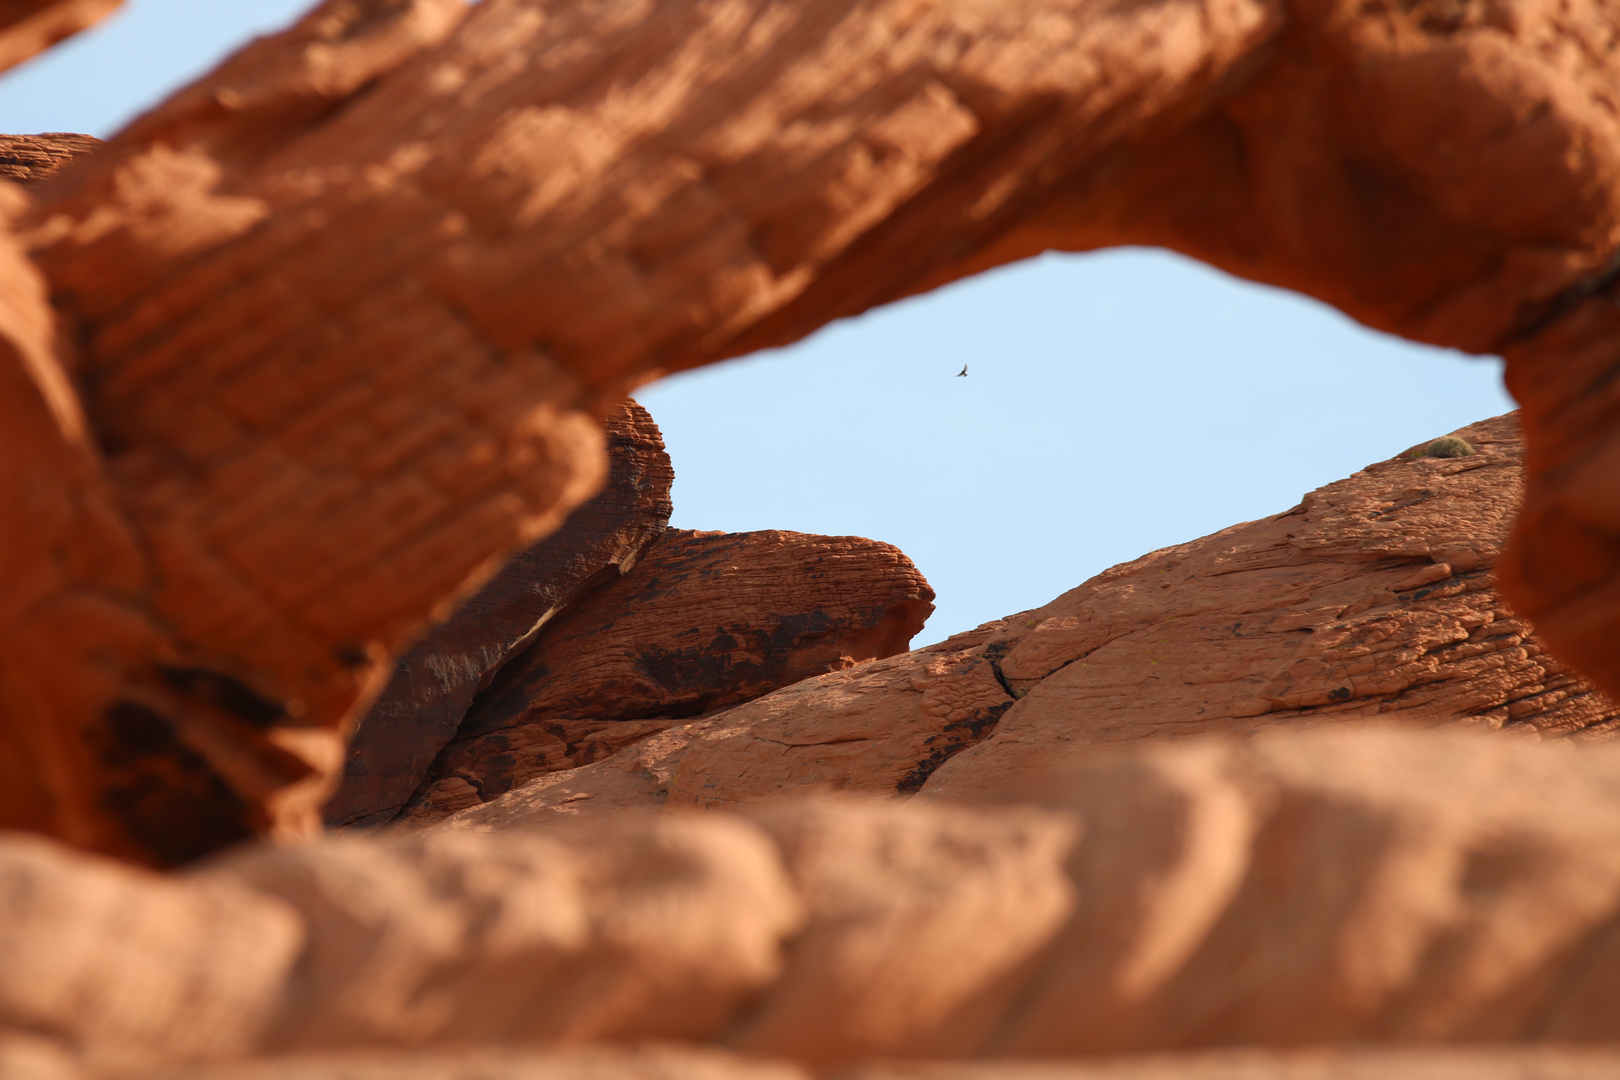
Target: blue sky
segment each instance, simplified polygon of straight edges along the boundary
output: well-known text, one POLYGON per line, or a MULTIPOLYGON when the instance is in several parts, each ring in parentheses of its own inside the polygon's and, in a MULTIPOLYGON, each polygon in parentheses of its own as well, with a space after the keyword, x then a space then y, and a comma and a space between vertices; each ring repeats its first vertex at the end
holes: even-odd
MULTIPOLYGON (((1315 301, 1234 279, 1171 253, 1125 249, 1084 255, 1048 255, 836 324, 795 346, 664 380, 637 394, 662 426, 677 470, 674 525, 690 528, 740 530, 768 528, 869 536, 896 544, 915 560, 939 593, 938 610, 917 645, 1044 602, 1116 562, 1290 507, 1302 493, 1414 444, 1513 407, 1500 385, 1500 362, 1413 345, 1365 329, 1315 301)), ((67 130, 105 136, 253 35, 280 27, 310 5, 304 0, 127 0, 124 13, 0 80, 0 131, 67 130)))

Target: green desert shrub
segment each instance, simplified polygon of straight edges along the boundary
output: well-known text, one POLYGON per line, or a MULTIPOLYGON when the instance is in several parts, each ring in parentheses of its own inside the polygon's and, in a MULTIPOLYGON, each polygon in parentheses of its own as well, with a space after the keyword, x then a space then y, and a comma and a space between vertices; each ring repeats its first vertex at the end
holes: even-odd
POLYGON ((1428 445, 1424 452, 1424 456, 1436 458, 1452 458, 1472 456, 1476 453, 1474 447, 1465 439, 1452 435, 1448 435, 1435 440, 1428 445))

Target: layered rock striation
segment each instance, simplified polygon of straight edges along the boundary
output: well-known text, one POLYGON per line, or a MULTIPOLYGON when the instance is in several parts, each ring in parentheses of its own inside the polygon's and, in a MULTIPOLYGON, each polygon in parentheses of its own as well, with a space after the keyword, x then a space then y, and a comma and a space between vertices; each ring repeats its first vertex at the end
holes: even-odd
POLYGON ((101 145, 101 141, 90 136, 66 133, 48 133, 37 135, 0 135, 0 179, 25 185, 36 184, 56 174, 66 164, 101 145))
POLYGON ((1309 494, 1294 509, 1118 565, 1048 604, 909 654, 811 679, 744 705, 658 733, 604 761, 544 778, 462 816, 467 821, 502 822, 558 811, 576 814, 631 805, 715 806, 767 800, 795 790, 828 789, 960 797, 1015 778, 1055 757, 1144 740, 1214 734, 1248 735, 1270 727, 1357 724, 1378 720, 1421 726, 1463 725, 1593 741, 1620 732, 1620 708, 1551 655, 1495 588, 1496 566, 1520 496, 1524 446, 1511 414, 1459 430, 1475 452, 1465 457, 1428 457, 1421 445, 1309 494))
POLYGON ((932 611, 933 590, 908 558, 891 545, 856 537, 826 537, 779 531, 735 534, 673 530, 663 535, 630 574, 601 584, 548 624, 529 648, 505 667, 480 696, 411 805, 409 818, 420 823, 496 797, 540 775, 585 765, 689 717, 728 708, 799 681, 902 653, 932 611))
POLYGON ((671 512, 670 493, 674 473, 655 422, 639 404, 628 400, 603 422, 608 441, 609 476, 600 494, 573 512, 559 530, 518 554, 475 595, 423 636, 400 660, 391 679, 360 722, 351 740, 343 782, 326 809, 327 821, 334 825, 370 825, 391 819, 411 798, 445 745, 455 736, 475 698, 509 660, 530 645, 545 626, 577 596, 607 579, 628 573, 665 528, 671 512))

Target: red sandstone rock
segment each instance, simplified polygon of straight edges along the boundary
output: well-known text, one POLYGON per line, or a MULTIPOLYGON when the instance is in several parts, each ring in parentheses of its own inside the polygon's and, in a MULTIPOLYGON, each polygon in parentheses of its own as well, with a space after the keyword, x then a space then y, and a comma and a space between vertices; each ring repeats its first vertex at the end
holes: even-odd
POLYGON ((391 819, 416 791, 435 759, 456 732, 476 696, 512 656, 521 652, 574 597, 608 577, 626 574, 665 527, 671 511, 669 493, 674 475, 655 422, 639 404, 629 400, 605 420, 610 474, 601 494, 574 511, 558 531, 517 555, 481 591, 418 641, 399 663, 392 679, 361 721, 351 741, 343 782, 325 811, 330 824, 367 825, 391 819))
POLYGON ((299 977, 260 1044, 271 1050, 458 1043, 578 1043, 622 1039, 700 1039, 724 1024, 782 969, 781 943, 802 920, 802 906, 768 838, 742 823, 721 817, 643 818, 597 827, 514 835, 443 834, 383 844, 360 838, 295 849, 261 849, 226 858, 201 877, 251 886, 302 911, 307 930, 299 977))
POLYGON ((1008 620, 989 646, 1017 700, 991 738, 942 767, 927 789, 943 798, 1015 776, 1046 755, 1147 738, 1210 732, 1248 733, 1275 725, 1356 723, 1375 718, 1419 725, 1461 724, 1538 733, 1547 737, 1610 738, 1620 729, 1620 707, 1547 652, 1529 623, 1509 608, 1495 586, 1495 568, 1521 492, 1522 444, 1512 415, 1460 429, 1479 454, 1453 459, 1398 456, 1307 495, 1294 510, 1118 566, 1043 608, 1008 620))
POLYGON ((889 1064, 839 1073, 850 1080, 1152 1080, 1530 1080, 1601 1080, 1612 1075, 1620 1062, 1613 1050, 1580 1050, 1565 1048, 1492 1047, 1467 1049, 1421 1049, 1338 1051, 1238 1051, 1214 1053, 1168 1054, 1085 1063, 1026 1063, 1005 1059, 986 1062, 937 1063, 921 1065, 889 1064))
POLYGON ((413 803, 412 820, 423 821, 493 798, 543 773, 588 764, 685 718, 758 697, 785 685, 902 651, 932 612, 933 591, 911 562, 893 546, 860 538, 826 537, 775 531, 735 534, 670 531, 651 547, 632 573, 597 587, 548 624, 529 649, 506 666, 480 696, 413 803))
POLYGON ((94 24, 121 5, 121 0, 7 0, 0 8, 0 70, 7 69, 30 58, 61 40, 94 24))
MULTIPOLYGON (((973 805, 863 798, 782 803, 737 814, 628 815, 506 831, 437 827, 408 836, 343 838, 305 846, 244 849, 185 876, 137 871, 35 839, 0 837, 0 1047, 30 1036, 97 1067, 96 1080, 153 1076, 133 1067, 216 1061, 251 1076, 301 1060, 317 1071, 339 1051, 375 1070, 379 1051, 410 1048, 427 1068, 437 1047, 488 1062, 517 1049, 653 1039, 743 1049, 764 1059, 826 1069, 863 1060, 1024 1059, 1077 1068, 1086 1057, 1234 1047, 1319 1047, 1315 1057, 1276 1058, 1279 1077, 1298 1067, 1366 1069, 1374 1045, 1608 1047, 1620 1039, 1620 747, 1534 744, 1487 733, 1341 728, 1145 744, 1033 769, 973 805)), ((1188 1066, 1226 1077, 1219 1057, 1188 1066)), ((1467 1063, 1467 1052, 1414 1060, 1467 1063)))
POLYGON ((289 31, 257 42, 47 185, 20 228, 45 284, 22 262, 8 272, 5 431, 22 448, 0 486, 7 594, 0 601, 0 709, 26 778, 0 795, 0 821, 151 861, 178 861, 255 830, 285 837, 310 832, 342 761, 341 731, 430 612, 476 588, 501 557, 547 533, 596 488, 602 463, 591 420, 640 380, 799 337, 830 320, 1040 250, 1154 242, 1331 301, 1368 324, 1428 341, 1505 354, 1531 442, 1527 525, 1504 578, 1522 608, 1602 685, 1619 691, 1620 547, 1607 448, 1620 430, 1610 258, 1620 242, 1620 120, 1613 102, 1620 16, 1606 0, 1504 6, 1179 0, 1145 9, 1085 0, 686 3, 631 7, 532 0, 332 0, 289 31), (50 340, 47 295, 74 329, 71 358, 50 340), (65 491, 43 516, 8 493, 65 491))
MULTIPOLYGON (((813 1080, 809 1072, 790 1063, 744 1058, 718 1051, 669 1046, 631 1048, 603 1047, 548 1052, 506 1048, 465 1048, 436 1052, 431 1051, 292 1055, 235 1063, 166 1069, 129 1080, 813 1080)), ((76 1076, 63 1076, 60 1080, 76 1080, 76 1076)), ((1568 1080, 1587 1080, 1573 1074, 1568 1080)))
MULTIPOLYGON (((737 1056, 717 1051, 666 1046, 653 1048, 596 1048, 545 1052, 506 1049, 289 1055, 229 1063, 144 1070, 117 1080, 747 1080, 969 1080, 1399 1080, 1608 1080, 1620 1066, 1620 1056, 1611 1051, 1536 1047, 1335 1051, 1254 1051, 1155 1055, 1095 1062, 1028 1062, 1005 1059, 973 1062, 893 1063, 816 1073, 792 1063, 737 1056)), ((9 1073, 19 1080, 79 1080, 85 1074, 44 1047, 32 1046, 0 1061, 34 1070, 9 1073)))
POLYGON ((691 724, 670 728, 604 762, 543 778, 468 816, 497 822, 555 809, 577 814, 640 804, 714 805, 762 800, 805 787, 957 796, 1014 779, 1055 756, 1146 739, 1383 719, 1419 725, 1458 724, 1604 739, 1620 728, 1620 709, 1546 653, 1525 622, 1507 608, 1494 587, 1494 567, 1519 495, 1522 449, 1511 415, 1460 430, 1479 452, 1467 458, 1414 458, 1406 452, 1305 496, 1298 508, 1119 565, 1047 605, 914 653, 813 679, 691 724))
MULTIPOLYGON (((280 1005, 284 988, 303 946, 303 919, 293 909, 267 896, 225 881, 180 881, 76 853, 44 839, 8 834, 0 837, 0 1048, 10 1036, 22 1034, 50 1040, 77 1059, 103 1066, 237 1056, 253 1051, 280 1005)), ((36 1047, 29 1056, 49 1058, 49 1052, 36 1047)), ((10 1061, 1 1048, 0 1064, 10 1061)))
POLYGON ((68 162, 93 150, 101 144, 101 140, 85 135, 62 133, 49 133, 38 135, 0 135, 0 179, 23 184, 34 184, 53 176, 68 162))

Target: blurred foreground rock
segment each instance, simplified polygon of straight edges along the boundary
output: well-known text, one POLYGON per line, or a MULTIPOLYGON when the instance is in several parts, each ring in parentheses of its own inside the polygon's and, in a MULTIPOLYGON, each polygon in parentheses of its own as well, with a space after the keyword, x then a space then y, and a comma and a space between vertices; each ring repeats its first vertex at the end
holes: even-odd
MULTIPOLYGON (((1620 1045, 1620 747, 1538 744, 1497 734, 1342 727, 1152 744, 1039 767, 968 805, 851 797, 779 803, 738 814, 633 814, 505 832, 440 826, 403 836, 337 839, 287 849, 247 848, 175 878, 126 868, 40 840, 6 837, 0 851, 0 1033, 54 1042, 57 1053, 104 1076, 133 1076, 157 1066, 304 1055, 309 1076, 371 1076, 363 1055, 352 1074, 307 1057, 409 1048, 552 1047, 654 1039, 719 1048, 817 1070, 873 1059, 1015 1058, 1076 1061, 1101 1055, 1238 1047, 1362 1047, 1363 1063, 1293 1073, 1286 1057, 1253 1076, 1366 1076, 1367 1045, 1620 1045)), ((1552 1054, 1550 1076, 1583 1076, 1595 1058, 1552 1054)), ((1215 1058, 1187 1076, 1240 1076, 1215 1058)), ((1437 1078, 1470 1057, 1434 1057, 1437 1078)), ((699 1070, 755 1067, 699 1059, 699 1070)))
POLYGON ((122 0, 8 0, 0 9, 0 72, 34 56, 61 40, 94 24, 118 7, 122 0))
POLYGON ((145 1074, 139 1080, 810 1080, 818 1076, 826 1080, 1609 1080, 1620 1067, 1620 1054, 1552 1048, 1509 1048, 1486 1050, 1431 1050, 1324 1052, 1260 1052, 1176 1055, 1095 1063, 1028 1063, 1006 1060, 916 1065, 892 1064, 819 1073, 786 1063, 683 1050, 585 1051, 544 1054, 513 1051, 286 1058, 238 1065, 166 1070, 145 1074))

